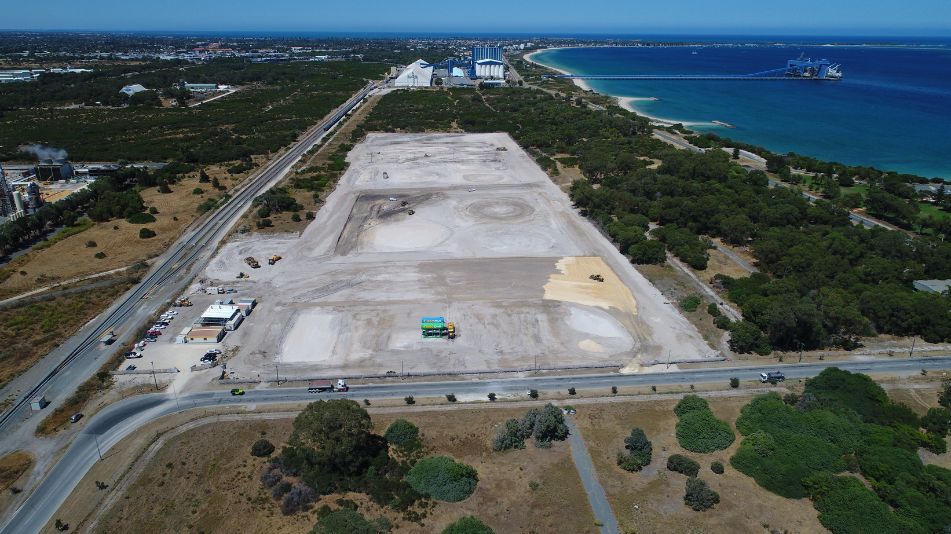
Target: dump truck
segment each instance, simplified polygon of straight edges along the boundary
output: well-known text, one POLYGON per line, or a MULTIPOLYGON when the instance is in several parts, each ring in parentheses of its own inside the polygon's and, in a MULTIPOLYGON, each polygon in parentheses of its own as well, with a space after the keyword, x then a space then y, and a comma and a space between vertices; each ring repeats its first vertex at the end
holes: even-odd
POLYGON ((336 392, 345 392, 349 390, 349 387, 344 379, 338 379, 335 383, 331 381, 313 381, 309 383, 308 390, 309 393, 336 392))
POLYGON ((192 305, 191 301, 187 298, 181 298, 176 300, 173 304, 174 307, 188 307, 192 306, 192 305))
POLYGON ((279 255, 274 254, 269 258, 268 259, 268 263, 269 265, 273 265, 277 262, 281 260, 283 258, 279 255))
POLYGON ((243 260, 253 269, 261 268, 260 267, 260 265, 256 259, 252 256, 248 256, 243 260))

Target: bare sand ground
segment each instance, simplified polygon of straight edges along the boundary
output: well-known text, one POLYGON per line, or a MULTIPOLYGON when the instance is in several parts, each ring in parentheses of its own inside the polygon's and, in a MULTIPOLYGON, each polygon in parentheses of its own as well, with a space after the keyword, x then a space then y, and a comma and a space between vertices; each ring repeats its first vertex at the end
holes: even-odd
POLYGON ((579 216, 568 198, 512 139, 503 134, 372 134, 348 155, 351 165, 313 223, 301 235, 243 236, 223 246, 202 277, 207 283, 234 286, 242 296, 258 297, 260 307, 238 331, 228 334, 223 344, 237 351, 228 368, 246 379, 271 374, 278 364, 284 377, 356 376, 402 370, 414 373, 446 373, 553 367, 607 365, 637 369, 643 363, 662 360, 699 361, 715 355, 696 330, 590 223, 579 216), (458 325, 458 339, 422 339, 419 328, 420 316, 442 315, 458 325), (242 261, 248 255, 262 261, 273 253, 284 257, 275 265, 252 270, 242 261), (239 270, 251 274, 249 279, 235 280, 239 270), (590 274, 601 274, 605 282, 590 280, 590 274))

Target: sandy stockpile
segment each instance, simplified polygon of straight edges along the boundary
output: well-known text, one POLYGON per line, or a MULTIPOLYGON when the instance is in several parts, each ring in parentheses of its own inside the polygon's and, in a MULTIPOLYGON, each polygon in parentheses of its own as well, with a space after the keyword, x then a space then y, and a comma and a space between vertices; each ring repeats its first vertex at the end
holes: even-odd
POLYGON ((630 290, 604 261, 601 257, 565 257, 558 261, 556 266, 559 272, 551 275, 544 289, 544 299, 572 302, 605 309, 612 308, 633 315, 637 314, 636 302, 630 290), (605 278, 602 283, 589 277, 596 274, 605 278))

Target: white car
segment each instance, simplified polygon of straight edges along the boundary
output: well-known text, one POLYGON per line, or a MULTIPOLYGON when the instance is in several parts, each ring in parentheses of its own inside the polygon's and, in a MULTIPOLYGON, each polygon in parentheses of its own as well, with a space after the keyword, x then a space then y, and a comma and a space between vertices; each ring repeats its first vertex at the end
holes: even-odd
POLYGON ((158 324, 152 326, 152 329, 161 330, 165 329, 167 327, 164 325, 158 325, 158 324))
POLYGON ((178 314, 178 312, 173 310, 168 310, 162 315, 167 315, 174 316, 178 314))
POLYGON ((397 198, 395 197, 389 197, 389 201, 397 201, 397 198))

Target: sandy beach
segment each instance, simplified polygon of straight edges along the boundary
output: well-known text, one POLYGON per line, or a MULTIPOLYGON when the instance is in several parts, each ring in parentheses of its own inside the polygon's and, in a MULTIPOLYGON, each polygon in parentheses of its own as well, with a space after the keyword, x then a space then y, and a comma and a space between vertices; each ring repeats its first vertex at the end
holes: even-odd
MULTIPOLYGON (((694 122, 682 121, 653 116, 637 106, 636 102, 646 102, 657 101, 658 97, 619 97, 613 96, 621 108, 649 119, 655 124, 663 126, 671 126, 676 124, 680 124, 686 127, 701 125, 716 125, 716 123, 706 122, 694 122)), ((563 48, 548 48, 534 51, 523 55, 523 59, 527 62, 553 70, 563 74, 569 75, 573 73, 564 70, 541 62, 536 60, 535 56, 542 52, 560 50, 565 49, 563 48)), ((589 85, 585 80, 577 79, 572 79, 576 86, 586 91, 598 92, 589 85)))

